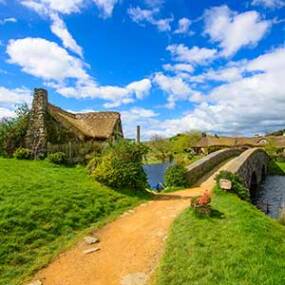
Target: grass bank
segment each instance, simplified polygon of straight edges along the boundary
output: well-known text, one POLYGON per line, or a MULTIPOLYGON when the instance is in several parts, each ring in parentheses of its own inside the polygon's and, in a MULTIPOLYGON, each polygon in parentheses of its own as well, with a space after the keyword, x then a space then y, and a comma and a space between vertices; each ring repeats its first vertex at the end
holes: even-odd
POLYGON ((87 229, 99 226, 117 216, 127 209, 133 207, 143 201, 151 198, 149 194, 126 191, 118 192, 97 183, 89 178, 84 168, 70 168, 54 166, 45 161, 20 161, 0 158, 0 285, 12 285, 19 284, 28 276, 49 262, 54 256, 78 237, 87 229))
POLYGON ((285 227, 266 216, 249 203, 242 201, 235 195, 216 190, 211 204, 216 211, 216 217, 206 218, 197 218, 191 209, 187 209, 176 221, 173 226, 168 239, 165 253, 155 279, 155 285, 184 285, 188 284, 197 285, 253 285, 257 284, 266 285, 285 284, 285 227))
POLYGON ((277 162, 273 160, 271 160, 269 164, 269 174, 272 175, 285 175, 285 162, 277 162))

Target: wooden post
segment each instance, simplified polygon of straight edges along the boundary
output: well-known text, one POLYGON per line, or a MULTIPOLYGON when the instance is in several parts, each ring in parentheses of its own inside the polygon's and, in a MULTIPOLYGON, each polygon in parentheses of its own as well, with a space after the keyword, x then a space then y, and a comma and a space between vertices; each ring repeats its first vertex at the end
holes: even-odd
POLYGON ((137 140, 136 138, 137 143, 140 143, 140 127, 138 124, 137 129, 137 140))

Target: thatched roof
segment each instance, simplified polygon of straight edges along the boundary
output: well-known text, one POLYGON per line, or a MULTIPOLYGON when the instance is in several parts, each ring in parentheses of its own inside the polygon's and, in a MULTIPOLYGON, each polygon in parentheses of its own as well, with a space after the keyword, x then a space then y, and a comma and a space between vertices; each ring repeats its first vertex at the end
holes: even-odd
POLYGON ((245 146, 258 147, 262 147, 269 143, 270 142, 277 147, 281 148, 285 148, 285 137, 283 136, 275 136, 265 137, 261 136, 257 137, 236 137, 214 136, 205 136, 200 139, 200 140, 194 147, 202 148, 213 147, 213 146, 218 147, 234 147, 245 146))
POLYGON ((251 146, 262 146, 263 144, 262 137, 250 137, 252 138, 246 137, 229 137, 209 136, 204 136, 206 137, 202 137, 200 141, 194 146, 197 147, 203 147, 220 146, 227 147, 242 146, 246 145, 251 146))
POLYGON ((71 113, 64 110, 51 104, 48 104, 48 110, 51 116, 60 123, 64 126, 73 130, 81 139, 85 138, 102 139, 108 139, 114 135, 115 129, 119 125, 119 131, 122 132, 121 127, 120 113, 116 112, 100 112, 78 113, 71 113))

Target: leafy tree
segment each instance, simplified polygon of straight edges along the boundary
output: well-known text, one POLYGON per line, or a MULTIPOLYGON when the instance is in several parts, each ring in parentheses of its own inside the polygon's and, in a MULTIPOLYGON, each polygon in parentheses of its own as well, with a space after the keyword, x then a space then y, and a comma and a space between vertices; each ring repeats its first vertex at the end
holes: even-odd
POLYGON ((5 118, 0 121, 0 155, 5 156, 12 156, 15 150, 20 147, 24 146, 24 139, 28 127, 29 117, 29 109, 26 103, 17 107, 15 112, 16 116, 12 118, 5 118))
POLYGON ((149 143, 149 145, 153 153, 153 154, 157 159, 162 161, 163 162, 168 161, 173 159, 173 153, 171 148, 171 144, 169 140, 162 137, 158 135, 156 135, 152 137, 149 143))

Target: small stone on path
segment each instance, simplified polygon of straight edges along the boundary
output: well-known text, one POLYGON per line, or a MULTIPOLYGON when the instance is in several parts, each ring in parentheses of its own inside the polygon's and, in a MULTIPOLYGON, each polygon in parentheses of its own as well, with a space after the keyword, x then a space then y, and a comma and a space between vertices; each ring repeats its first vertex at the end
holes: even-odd
POLYGON ((92 253, 100 250, 100 248, 96 247, 94 248, 90 248, 86 250, 83 251, 84 254, 91 254, 92 253))
POLYGON ((97 237, 90 236, 86 236, 85 238, 84 236, 84 241, 88 244, 90 245, 95 243, 100 241, 99 240, 97 237))
POLYGON ((129 274, 123 277, 121 281, 121 285, 145 285, 147 281, 148 277, 145 273, 141 272, 137 272, 139 273, 135 273, 129 274))
POLYGON ((42 285, 43 283, 39 280, 35 280, 37 281, 34 281, 26 285, 42 285))

